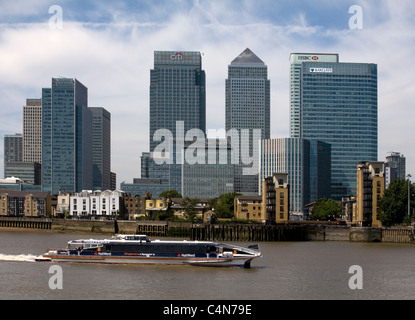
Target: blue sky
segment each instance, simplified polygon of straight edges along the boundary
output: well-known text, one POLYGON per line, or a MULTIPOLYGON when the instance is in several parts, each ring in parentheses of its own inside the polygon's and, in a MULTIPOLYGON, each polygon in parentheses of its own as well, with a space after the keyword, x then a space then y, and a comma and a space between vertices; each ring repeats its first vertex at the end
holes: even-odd
POLYGON ((27 98, 40 98, 42 87, 50 87, 52 77, 75 77, 89 88, 89 107, 106 107, 112 114, 112 170, 117 173, 117 182, 132 182, 132 178, 140 176, 140 153, 148 150, 148 103, 150 70, 153 66, 153 51, 158 50, 174 50, 199 51, 203 53, 203 66, 207 76, 207 129, 220 129, 225 127, 225 82, 228 64, 248 46, 267 64, 271 86, 271 137, 289 137, 289 53, 294 52, 313 52, 338 53, 341 62, 358 62, 377 63, 379 75, 379 160, 384 160, 389 151, 402 152, 407 158, 407 171, 415 175, 415 154, 412 130, 415 112, 413 107, 414 95, 412 75, 415 71, 412 61, 415 51, 415 2, 408 0, 338 0, 334 1, 324 0, 307 1, 293 0, 190 0, 84 1, 23 0, 5 1, 0 2, 0 109, 2 116, 0 128, 0 178, 3 174, 3 134, 22 132, 22 108, 27 98), (354 5, 361 6, 363 14, 363 30, 349 29, 349 8, 354 5), (48 21, 55 16, 48 9, 55 4, 62 8, 62 29, 52 29, 48 21))

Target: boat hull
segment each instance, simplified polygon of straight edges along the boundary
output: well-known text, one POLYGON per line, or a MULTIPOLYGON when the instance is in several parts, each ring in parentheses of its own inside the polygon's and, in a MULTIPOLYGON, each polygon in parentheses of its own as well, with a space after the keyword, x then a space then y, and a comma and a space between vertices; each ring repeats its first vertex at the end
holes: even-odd
POLYGON ((253 259, 252 257, 245 258, 239 257, 234 257, 230 258, 226 257, 220 258, 214 258, 204 257, 195 258, 165 257, 128 257, 106 256, 95 256, 73 255, 62 255, 46 254, 38 261, 63 262, 92 263, 111 264, 156 264, 179 265, 205 266, 218 267, 224 267, 228 266, 233 267, 240 267, 249 268, 250 264, 253 259))

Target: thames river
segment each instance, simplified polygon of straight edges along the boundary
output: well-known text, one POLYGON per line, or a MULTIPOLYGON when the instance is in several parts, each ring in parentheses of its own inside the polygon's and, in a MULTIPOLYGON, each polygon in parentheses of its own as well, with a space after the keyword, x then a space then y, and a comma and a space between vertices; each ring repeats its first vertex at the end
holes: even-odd
MULTIPOLYGON (((49 248, 64 248, 68 240, 80 238, 106 238, 102 236, 92 235, 61 234, 45 232, 15 232, 1 231, 0 236, 0 299, 5 300, 39 299, 54 300, 80 299, 85 300, 213 300, 356 300, 364 299, 413 300, 415 293, 415 246, 410 244, 361 243, 341 242, 259 242, 263 257, 252 262, 252 269, 195 267, 188 266, 132 265, 101 265, 95 264, 35 262, 35 258, 43 253, 49 248), (61 271, 61 287, 52 288, 50 282, 54 274, 52 266, 58 266, 61 271)), ((245 246, 250 243, 237 243, 245 246)))

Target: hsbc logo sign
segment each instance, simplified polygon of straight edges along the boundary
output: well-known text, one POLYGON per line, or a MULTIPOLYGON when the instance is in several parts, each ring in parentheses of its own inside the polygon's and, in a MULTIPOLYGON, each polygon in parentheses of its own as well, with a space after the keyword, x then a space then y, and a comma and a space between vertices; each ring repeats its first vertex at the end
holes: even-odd
POLYGON ((176 53, 170 56, 170 59, 173 61, 183 61, 183 53, 179 52, 176 52, 176 53))
POLYGON ((315 61, 319 60, 319 57, 317 56, 298 56, 297 59, 303 61, 311 61, 309 60, 315 61))

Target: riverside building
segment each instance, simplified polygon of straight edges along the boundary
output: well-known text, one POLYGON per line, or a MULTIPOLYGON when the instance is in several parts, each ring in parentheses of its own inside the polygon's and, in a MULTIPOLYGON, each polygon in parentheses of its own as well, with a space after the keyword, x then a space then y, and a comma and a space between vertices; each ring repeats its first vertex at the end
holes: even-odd
POLYGON ((331 145, 331 197, 340 201, 342 196, 356 192, 356 165, 362 161, 377 161, 378 135, 377 65, 370 63, 339 63, 337 54, 316 54, 294 53, 290 55, 291 69, 291 116, 290 127, 291 137, 322 141, 331 145))

